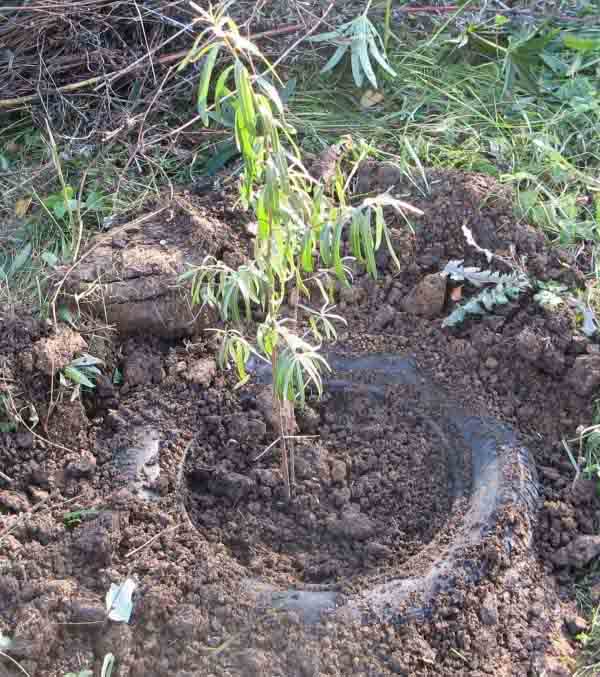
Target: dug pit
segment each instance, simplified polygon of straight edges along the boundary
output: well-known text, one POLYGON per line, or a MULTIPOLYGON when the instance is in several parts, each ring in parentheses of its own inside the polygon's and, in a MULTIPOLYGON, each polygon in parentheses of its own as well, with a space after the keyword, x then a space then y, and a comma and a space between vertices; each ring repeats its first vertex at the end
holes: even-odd
MULTIPOLYGON (((277 453, 268 444, 275 433, 264 424, 260 406, 268 392, 267 384, 239 401, 227 418, 204 417, 185 467, 188 513, 204 538, 227 545, 231 554, 247 569, 249 579, 258 579, 266 572, 283 587, 271 597, 276 608, 295 608, 311 623, 319 619, 319 612, 343 614, 354 619, 376 617, 403 621, 407 616, 426 615, 435 593, 451 588, 457 578, 477 581, 486 573, 477 551, 492 534, 506 553, 528 550, 536 505, 537 487, 532 459, 511 428, 492 418, 474 415, 453 402, 445 391, 419 371, 414 359, 388 355, 353 356, 331 355, 329 360, 335 372, 327 381, 326 398, 298 414, 302 433, 294 444, 296 478, 293 501, 286 499, 277 453), (521 529, 518 535, 500 519, 507 510, 518 516, 521 529)), ((258 379, 267 383, 270 375, 262 370, 258 379)))

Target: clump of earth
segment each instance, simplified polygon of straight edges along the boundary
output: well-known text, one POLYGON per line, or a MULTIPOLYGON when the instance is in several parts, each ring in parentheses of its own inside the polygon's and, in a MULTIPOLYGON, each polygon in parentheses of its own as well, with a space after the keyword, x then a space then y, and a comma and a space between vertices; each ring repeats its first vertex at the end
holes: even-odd
MULTIPOLYGON (((570 253, 549 247, 541 234, 516 220, 511 193, 487 176, 458 172, 430 171, 426 187, 408 184, 390 167, 367 163, 357 175, 357 192, 389 190, 425 212, 408 227, 400 218, 391 224, 402 268, 398 274, 385 251, 377 255, 382 277, 376 282, 359 273, 353 288, 339 291, 338 305, 349 326, 340 332, 336 352, 350 355, 389 354, 411 357, 424 375, 474 415, 487 415, 512 426, 538 466, 540 496, 531 545, 508 554, 501 541, 506 527, 518 535, 528 530, 518 510, 497 515, 498 533, 488 533, 483 547, 468 556, 486 572, 474 583, 466 577, 434 596, 424 613, 399 624, 391 618, 345 619, 328 614, 308 625, 294 609, 275 609, 263 602, 269 593, 294 589, 354 594, 370 583, 409 575, 414 555, 442 549, 453 539, 452 515, 461 513, 449 490, 447 453, 424 424, 418 396, 410 388, 386 387, 376 403, 366 394, 330 392, 298 414, 295 498, 285 501, 276 448, 266 450, 276 436, 269 414, 267 385, 254 382, 235 391, 232 374, 216 369, 214 340, 203 329, 217 319, 199 315, 172 286, 180 272, 206 254, 242 261, 249 247, 247 220, 208 197, 182 195, 153 219, 108 235, 65 287, 65 300, 99 282, 77 329, 31 317, 5 317, 0 342, 0 393, 28 424, 0 434, 0 632, 14 640, 7 653, 30 674, 58 675, 100 665, 106 653, 114 653, 118 677, 217 675, 285 677, 329 675, 565 676, 574 669, 573 636, 586 627, 572 603, 573 583, 600 554, 599 503, 593 482, 575 478, 560 441, 590 419, 592 398, 600 382, 600 355, 567 308, 550 311, 532 302, 530 293, 490 314, 449 330, 441 323, 453 306, 448 282, 438 275, 450 259, 463 259, 466 265, 490 267, 483 254, 465 241, 462 225, 467 225, 479 246, 523 265, 535 278, 582 286, 583 276, 570 253), (74 399, 56 387, 56 373, 83 351, 103 359, 103 374, 94 390, 74 399), (106 619, 105 592, 128 577, 137 581, 129 624, 106 619), (108 318, 118 332, 104 330, 108 318)), ((20 674, 13 661, 1 660, 3 675, 20 674)))

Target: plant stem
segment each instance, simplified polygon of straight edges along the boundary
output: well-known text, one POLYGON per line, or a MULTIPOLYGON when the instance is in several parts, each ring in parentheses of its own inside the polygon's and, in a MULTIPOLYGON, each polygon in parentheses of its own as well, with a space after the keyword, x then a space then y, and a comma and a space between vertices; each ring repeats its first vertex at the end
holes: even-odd
POLYGON ((387 0, 386 5, 385 11, 384 26, 384 49, 387 53, 391 29, 391 12, 392 0, 387 0))

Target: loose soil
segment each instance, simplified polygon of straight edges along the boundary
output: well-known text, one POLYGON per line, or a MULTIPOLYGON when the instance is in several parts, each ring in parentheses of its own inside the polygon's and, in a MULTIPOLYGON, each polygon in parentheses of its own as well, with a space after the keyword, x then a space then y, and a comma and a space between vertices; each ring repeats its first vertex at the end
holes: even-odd
MULTIPOLYGON (((418 398, 408 389, 389 387, 377 403, 353 391, 349 396, 331 393, 297 417, 305 440, 296 444, 297 472, 296 499, 291 505, 283 502, 277 455, 272 450, 255 460, 274 438, 263 386, 255 383, 234 391, 232 375, 214 370, 214 339, 194 326, 168 336, 116 320, 120 335, 108 330, 102 320, 87 320, 78 331, 89 352, 105 360, 104 375, 95 391, 74 402, 51 382, 50 371, 78 341, 70 334, 36 318, 4 316, 0 340, 1 392, 31 425, 35 406, 36 427, 0 434, 0 468, 12 481, 0 480, 0 631, 16 640, 9 653, 29 674, 58 675, 99 664, 107 651, 116 655, 118 677, 217 675, 263 676, 376 675, 512 676, 571 675, 573 648, 562 627, 565 618, 573 628, 573 581, 598 552, 599 503, 592 483, 581 479, 573 486, 573 472, 560 440, 590 420, 593 395, 600 382, 598 346, 581 334, 569 310, 547 312, 526 296, 492 314, 451 331, 440 326, 451 305, 431 278, 451 258, 486 267, 482 254, 466 243, 461 228, 466 223, 479 245, 525 266, 536 278, 583 284, 577 263, 565 252, 550 249, 542 236, 514 218, 511 193, 488 177, 457 172, 429 172, 426 187, 407 182, 391 168, 367 163, 357 177, 357 192, 389 189, 425 212, 410 229, 398 218, 393 231, 403 271, 396 275, 386 253, 378 255, 384 278, 375 282, 359 274, 354 288, 339 291, 339 305, 349 323, 334 350, 351 356, 376 352, 412 356, 424 374, 474 414, 488 414, 513 426, 538 463, 542 495, 532 551, 524 545, 508 553, 502 544, 504 525, 526 532, 520 512, 501 513, 498 528, 469 559, 484 564, 485 576, 476 583, 460 577, 449 591, 438 594, 426 615, 403 624, 373 619, 367 625, 330 617, 306 626, 294 611, 277 611, 264 603, 266 593, 289 588, 336 589, 349 596, 378 580, 406 576, 415 555, 429 548, 443 549, 445 528, 451 538, 451 511, 460 511, 448 489, 448 467, 443 448, 423 425, 418 398), (111 585, 131 576, 138 582, 130 624, 104 620, 104 596, 111 585)), ((133 241, 106 247, 106 262, 146 241, 153 251, 162 246, 171 261, 183 261, 203 218, 207 221, 205 242, 195 253, 220 253, 232 243, 240 258, 247 247, 244 220, 215 206, 215 197, 182 196, 197 212, 170 205, 175 216, 141 223, 133 241)), ((164 277, 166 266, 141 266, 139 278, 164 277)), ((3 661, 0 674, 20 674, 12 663, 3 661)), ((143 294, 126 303, 142 303, 143 294)))
MULTIPOLYGON (((409 559, 441 529, 450 513, 449 478, 444 446, 432 434, 421 417, 420 400, 402 387, 387 387, 380 399, 365 390, 329 394, 316 411, 308 408, 300 414, 301 434, 321 436, 295 444, 296 498, 290 505, 286 500, 277 454, 261 455, 276 431, 267 430, 253 396, 233 404, 226 419, 213 415, 205 428, 200 428, 186 468, 190 481, 191 495, 190 513, 195 525, 211 540, 226 544, 239 561, 257 573, 272 568, 292 581, 311 583, 334 583, 341 578, 379 568, 388 560, 398 567, 409 559)), ((259 392, 270 396, 269 389, 259 392)))

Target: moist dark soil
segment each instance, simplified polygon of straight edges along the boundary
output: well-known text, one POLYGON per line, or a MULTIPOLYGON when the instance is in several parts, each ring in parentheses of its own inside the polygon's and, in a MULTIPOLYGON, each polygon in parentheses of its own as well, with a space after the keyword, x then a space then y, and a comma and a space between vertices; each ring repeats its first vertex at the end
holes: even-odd
MULTIPOLYGON (((420 415, 421 402, 404 387, 389 387, 379 400, 366 392, 331 393, 315 410, 307 407, 299 413, 302 434, 311 439, 294 443, 296 481, 293 502, 287 502, 278 455, 264 450, 276 431, 267 429, 253 396, 245 397, 241 403, 235 402, 226 418, 214 416, 199 430, 186 471, 190 480, 190 518, 209 539, 229 545, 233 556, 256 573, 271 568, 286 575, 290 582, 324 583, 376 569, 391 561, 398 567, 408 560, 442 528, 451 510, 447 461, 443 445, 433 436, 420 415)), ((259 393, 270 396, 269 388, 259 393)))
MULTIPOLYGON (((277 451, 266 448, 275 438, 264 386, 254 383, 235 391, 232 374, 216 370, 213 336, 194 327, 177 335, 157 335, 141 323, 132 336, 126 324, 107 330, 103 318, 82 320, 77 331, 34 318, 4 315, 0 343, 1 391, 8 410, 18 410, 26 423, 0 437, 0 520, 0 631, 15 641, 8 652, 29 674, 58 675, 94 666, 96 676, 106 652, 116 655, 118 677, 215 675, 299 676, 336 675, 560 676, 571 674, 575 662, 569 628, 578 627, 572 586, 599 553, 599 503, 593 482, 575 479, 561 441, 591 420, 591 404, 600 382, 600 353, 567 309, 544 310, 527 294, 496 312, 450 330, 441 326, 453 303, 435 276, 450 259, 464 259, 466 264, 489 267, 481 252, 467 244, 461 227, 467 224, 477 243, 541 279, 583 285, 583 276, 569 253, 550 248, 541 234, 515 219, 511 193, 488 177, 457 172, 430 172, 425 186, 404 181, 393 169, 368 163, 358 175, 356 191, 390 189, 425 212, 409 229, 401 218, 393 222, 393 235, 403 268, 398 275, 385 252, 378 255, 383 277, 375 282, 358 273, 353 289, 339 291, 339 305, 349 324, 340 334, 335 351, 350 355, 381 353, 412 356, 427 378, 473 414, 488 414, 513 426, 536 460, 542 493, 533 545, 507 553, 502 544, 502 524, 525 531, 519 512, 505 511, 498 518, 499 528, 468 558, 486 564, 481 581, 458 578, 452 588, 436 597, 426 615, 403 624, 373 619, 367 625, 330 617, 307 627, 294 611, 276 611, 263 601, 265 593, 291 588, 336 588, 348 594, 380 580, 406 576, 417 553, 444 548, 443 530, 452 538, 452 514, 459 513, 448 487, 448 465, 443 448, 423 425, 418 398, 407 388, 388 387, 376 404, 367 398, 331 392, 297 416, 302 439, 295 444, 297 482, 292 503, 284 499, 277 451), (53 374, 82 350, 106 362, 96 389, 72 400, 53 374), (131 576, 137 584, 130 624, 106 620, 104 599, 110 585, 131 576)), ((246 241, 244 219, 226 214, 213 197, 184 198, 195 201, 196 217, 144 220, 132 240, 107 249, 106 257, 133 248, 142 264, 141 246, 147 233, 154 258, 159 244, 170 260, 185 261, 186 239, 206 217, 207 235, 197 253, 219 253, 233 242, 243 258, 246 241)), ((139 278, 165 274, 161 265, 141 267, 139 278)), ((2 661, 2 675, 22 675, 11 661, 2 661)), ((509 270, 499 259, 493 267, 509 270)))

